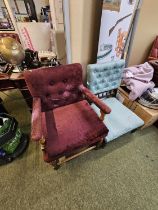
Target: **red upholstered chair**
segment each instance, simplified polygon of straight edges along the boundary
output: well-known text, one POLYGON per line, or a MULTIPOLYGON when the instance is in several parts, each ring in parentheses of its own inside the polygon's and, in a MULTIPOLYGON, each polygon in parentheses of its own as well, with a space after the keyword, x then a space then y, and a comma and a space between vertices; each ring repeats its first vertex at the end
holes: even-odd
POLYGON ((157 35, 153 43, 152 48, 150 52, 148 57, 148 61, 153 60, 158 60, 158 37, 157 35))
POLYGON ((152 79, 155 84, 156 87, 158 87, 158 37, 157 35, 153 43, 152 48, 148 57, 148 62, 153 66, 154 70, 153 79, 152 79))
POLYGON ((70 65, 65 65, 57 67, 53 67, 37 69, 32 71, 25 71, 24 76, 29 89, 33 98, 32 125, 32 139, 41 142, 45 161, 51 163, 56 169, 62 163, 98 146, 101 146, 103 142, 103 138, 108 134, 108 130, 102 121, 105 113, 110 113, 111 109, 102 102, 85 87, 83 86, 82 79, 82 68, 80 64, 72 64, 70 65), (99 118, 87 101, 86 98, 90 101, 94 102, 101 110, 101 117, 99 118))

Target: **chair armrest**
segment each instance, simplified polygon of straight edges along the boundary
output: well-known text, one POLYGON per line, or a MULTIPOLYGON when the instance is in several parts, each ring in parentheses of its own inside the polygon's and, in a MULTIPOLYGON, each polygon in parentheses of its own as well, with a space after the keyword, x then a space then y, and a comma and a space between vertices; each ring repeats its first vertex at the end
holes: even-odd
POLYGON ((33 140, 37 141, 41 140, 43 134, 42 129, 42 120, 41 105, 41 99, 39 98, 33 98, 33 106, 32 115, 31 130, 31 136, 33 140))
POLYGON ((84 95, 92 102, 100 109, 103 113, 108 114, 111 112, 111 109, 104 103, 96 96, 87 88, 82 85, 80 85, 79 88, 84 95))

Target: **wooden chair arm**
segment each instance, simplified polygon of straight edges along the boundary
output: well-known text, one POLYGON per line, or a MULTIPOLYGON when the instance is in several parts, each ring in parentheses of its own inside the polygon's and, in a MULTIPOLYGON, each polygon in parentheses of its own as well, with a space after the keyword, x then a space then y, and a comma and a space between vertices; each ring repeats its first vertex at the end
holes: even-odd
POLYGON ((88 89, 82 85, 79 87, 79 88, 84 95, 92 102, 105 114, 109 114, 111 111, 111 109, 104 103, 96 96, 88 89))

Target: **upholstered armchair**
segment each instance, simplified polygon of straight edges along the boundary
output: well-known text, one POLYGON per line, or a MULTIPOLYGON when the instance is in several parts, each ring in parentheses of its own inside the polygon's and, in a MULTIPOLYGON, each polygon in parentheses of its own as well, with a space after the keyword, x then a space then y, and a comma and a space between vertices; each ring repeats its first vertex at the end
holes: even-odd
POLYGON ((102 121, 104 118, 104 114, 108 114, 111 110, 105 103, 101 101, 84 86, 82 82, 82 68, 80 64, 72 64, 70 65, 65 65, 53 68, 43 68, 30 71, 25 71, 24 76, 30 92, 33 97, 32 124, 32 131, 31 133, 32 139, 41 143, 45 161, 51 163, 56 170, 62 163, 96 147, 100 147, 103 143, 104 137, 108 134, 108 130, 102 121), (93 110, 86 99, 94 103, 101 111, 101 115, 99 119, 98 115, 93 110))

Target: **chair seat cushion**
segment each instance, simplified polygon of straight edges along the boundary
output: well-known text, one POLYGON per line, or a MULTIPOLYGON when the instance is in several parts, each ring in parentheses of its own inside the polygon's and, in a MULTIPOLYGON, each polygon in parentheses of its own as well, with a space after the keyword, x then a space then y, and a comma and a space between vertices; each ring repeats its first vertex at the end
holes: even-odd
MULTIPOLYGON (((102 99, 111 109, 112 110, 110 114, 105 116, 104 122, 109 130, 108 136, 106 138, 107 142, 108 142, 117 138, 122 135, 131 131, 143 125, 144 123, 142 119, 141 119, 134 113, 126 107, 119 101, 116 98, 112 97, 113 98, 102 99)), ((99 111, 97 107, 93 104, 92 103, 92 108, 97 112, 95 113, 99 114, 99 111)))
POLYGON ((53 136, 50 125, 49 124, 51 121, 52 116, 52 112, 49 112, 49 115, 46 115, 47 120, 45 121, 44 116, 43 119, 43 127, 45 130, 45 134, 46 132, 46 124, 45 122, 49 122, 47 124, 46 145, 46 152, 47 152, 49 156, 53 157, 62 155, 66 155, 77 149, 87 146, 91 145, 96 142, 100 141, 100 138, 106 136, 108 132, 108 130, 104 124, 99 118, 98 116, 91 107, 86 100, 82 100, 82 101, 72 104, 55 109, 54 110, 54 117, 55 119, 58 136, 58 138, 53 136))

